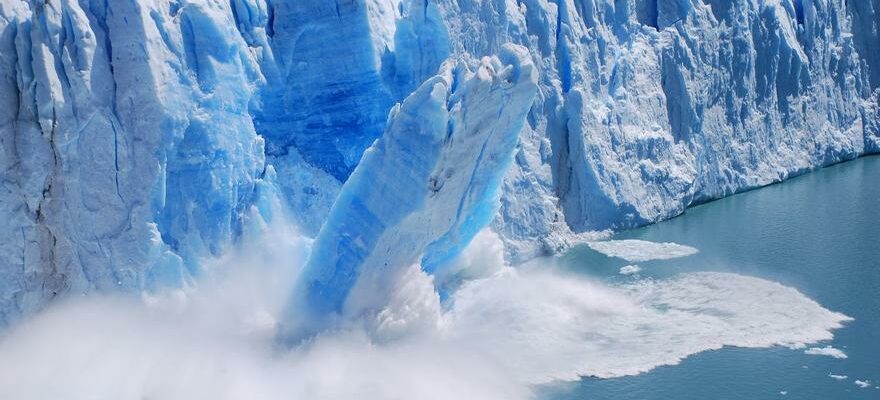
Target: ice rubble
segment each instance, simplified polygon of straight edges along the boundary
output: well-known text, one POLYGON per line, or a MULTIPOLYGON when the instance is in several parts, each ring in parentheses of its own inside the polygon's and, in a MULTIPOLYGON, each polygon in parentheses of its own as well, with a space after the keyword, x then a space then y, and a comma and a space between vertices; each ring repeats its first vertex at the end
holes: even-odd
POLYGON ((625 239, 623 240, 614 240, 587 242, 587 245, 593 250, 611 257, 615 257, 623 259, 629 262, 642 262, 656 260, 665 260, 689 256, 698 253, 697 249, 692 247, 671 242, 661 243, 632 239, 625 239))

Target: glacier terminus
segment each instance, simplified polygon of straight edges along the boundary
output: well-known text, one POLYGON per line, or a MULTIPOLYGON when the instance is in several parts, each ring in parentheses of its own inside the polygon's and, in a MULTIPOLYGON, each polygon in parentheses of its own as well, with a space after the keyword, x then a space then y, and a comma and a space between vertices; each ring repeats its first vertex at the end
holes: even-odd
POLYGON ((721 376, 752 382, 743 398, 838 396, 859 399, 877 392, 876 343, 878 316, 876 175, 880 150, 880 0, 0 0, 0 398, 31 399, 355 398, 519 400, 602 394, 663 396, 665 379, 683 372, 688 388, 671 397, 711 398, 726 388, 704 386, 721 376), (633 377, 714 350, 654 376, 633 377), (560 382, 571 382, 571 393, 556 392, 560 382))
MULTIPOLYGON (((291 347, 382 314, 402 325, 423 308, 439 316, 435 327, 450 344, 493 332, 506 337, 494 350, 501 356, 532 350, 528 330, 545 322, 502 288, 530 293, 545 311, 578 307, 585 329, 566 333, 557 352, 610 361, 606 370, 583 365, 561 372, 534 358, 509 363, 536 369, 509 373, 530 382, 584 375, 611 377, 644 372, 607 354, 580 354, 571 337, 603 337, 592 320, 617 329, 631 324, 690 337, 702 332, 677 331, 692 321, 689 308, 667 321, 652 311, 660 304, 678 304, 676 294, 693 295, 733 317, 758 306, 747 301, 729 303, 705 287, 744 288, 768 297, 777 287, 763 280, 706 273, 608 290, 588 282, 561 283, 557 276, 516 268, 584 243, 608 255, 627 254, 634 265, 613 268, 618 279, 640 279, 644 262, 694 255, 697 249, 672 243, 653 244, 642 241, 594 242, 610 234, 674 218, 694 206, 880 151, 880 0, 0 0, 0 333, 61 302, 91 295, 153 298, 159 293, 197 291, 215 278, 211 267, 253 242, 269 242, 282 224, 306 243, 295 274, 286 275, 280 309, 253 319, 251 327, 272 326, 273 339, 291 347), (633 319, 623 323, 591 307, 606 303, 633 319), (476 265, 498 265, 476 281, 476 265), (509 326, 511 315, 525 315, 523 322, 509 326), (534 284, 558 287, 558 292, 535 289, 534 284), (595 294, 583 300, 582 287, 595 294)), ((763 341, 707 328, 718 341, 704 346, 682 342, 647 365, 671 364, 694 352, 726 346, 798 346, 824 340, 852 318, 823 309, 792 288, 782 288, 779 295, 792 307, 769 307, 783 326, 766 317, 759 330, 776 335, 763 341), (816 317, 816 326, 802 327, 790 310, 816 317)), ((614 330, 633 358, 663 346, 662 335, 635 338, 614 330)), ((724 323, 750 333, 756 326, 734 317, 724 323)))

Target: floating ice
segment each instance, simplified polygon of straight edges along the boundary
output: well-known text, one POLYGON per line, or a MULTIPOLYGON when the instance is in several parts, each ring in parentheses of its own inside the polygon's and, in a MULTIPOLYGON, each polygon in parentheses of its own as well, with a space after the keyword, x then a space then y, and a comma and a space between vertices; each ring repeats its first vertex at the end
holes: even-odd
POLYGON ((661 243, 631 239, 619 240, 597 241, 586 243, 590 248, 611 257, 621 258, 630 262, 642 262, 654 260, 662 260, 683 257, 698 253, 697 249, 692 247, 669 242, 661 243))
POLYGON ((466 285, 454 298, 455 307, 451 312, 451 333, 464 347, 473 342, 509 367, 519 379, 536 382, 558 379, 574 379, 582 375, 613 377, 640 373, 660 365, 675 364, 688 355, 725 346, 762 347, 829 340, 832 336, 831 330, 841 327, 848 317, 827 310, 795 290, 773 282, 734 274, 718 273, 693 273, 666 280, 640 282, 619 286, 605 286, 578 278, 541 271, 520 272, 510 271, 494 278, 466 285))
POLYGON ((622 267, 619 269, 619 273, 623 275, 631 275, 636 274, 642 271, 641 267, 637 265, 629 265, 622 267))
POLYGON ((812 355, 818 355, 831 357, 841 359, 846 359, 847 355, 842 351, 831 346, 825 346, 824 348, 814 347, 808 349, 804 351, 805 354, 812 355))

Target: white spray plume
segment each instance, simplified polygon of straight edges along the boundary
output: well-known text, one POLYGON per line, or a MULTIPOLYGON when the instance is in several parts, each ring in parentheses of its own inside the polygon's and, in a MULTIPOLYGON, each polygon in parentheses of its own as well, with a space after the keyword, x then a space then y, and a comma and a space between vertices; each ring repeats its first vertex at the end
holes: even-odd
POLYGON ((416 266, 409 269, 392 289, 391 302, 371 320, 342 331, 328 332, 295 349, 280 350, 273 339, 278 314, 311 243, 280 223, 211 264, 196 289, 135 298, 92 296, 62 302, 6 332, 0 340, 0 398, 21 399, 292 399, 527 399, 533 396, 533 384, 588 375, 608 377, 640 373, 662 364, 672 364, 691 354, 727 345, 753 347, 807 343, 828 339, 847 317, 828 311, 795 290, 769 281, 729 274, 697 273, 662 281, 641 280, 622 286, 612 286, 559 272, 547 265, 516 269, 504 265, 497 235, 484 231, 462 259, 457 273, 469 276, 449 300, 450 308, 442 310, 431 279, 416 266))

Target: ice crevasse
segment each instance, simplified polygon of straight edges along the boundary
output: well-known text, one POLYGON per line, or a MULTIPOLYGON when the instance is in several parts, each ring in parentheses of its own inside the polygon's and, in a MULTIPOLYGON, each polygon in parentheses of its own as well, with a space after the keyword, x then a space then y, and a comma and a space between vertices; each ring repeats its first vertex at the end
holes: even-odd
POLYGON ((880 84, 880 2, 876 0, 298 0, 15 0, 0 2, 0 324, 9 324, 60 296, 92 291, 130 291, 189 284, 199 275, 201 259, 219 255, 247 231, 253 218, 270 219, 277 199, 307 235, 315 237, 315 257, 306 268, 303 293, 318 293, 315 309, 345 312, 345 299, 371 282, 386 260, 441 269, 482 225, 489 224, 503 239, 508 260, 516 262, 562 250, 585 232, 628 228, 675 216, 692 204, 775 182, 808 170, 880 150, 878 91, 880 84), (397 243, 408 244, 399 253, 379 254, 397 243), (377 192, 394 208, 377 209, 377 192))

